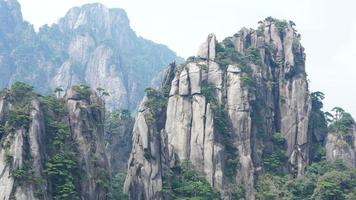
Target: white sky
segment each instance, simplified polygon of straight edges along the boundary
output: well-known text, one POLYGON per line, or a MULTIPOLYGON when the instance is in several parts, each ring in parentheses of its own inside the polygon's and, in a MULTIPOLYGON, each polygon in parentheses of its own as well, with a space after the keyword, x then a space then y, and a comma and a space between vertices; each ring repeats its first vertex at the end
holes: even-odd
POLYGON ((146 38, 166 45, 183 57, 194 56, 199 45, 209 33, 215 33, 219 40, 236 33, 242 26, 256 28, 258 21, 270 16, 282 19, 289 19, 295 22, 298 30, 302 35, 302 43, 306 50, 307 56, 307 70, 309 77, 312 91, 320 90, 326 94, 325 104, 327 111, 335 106, 339 106, 350 112, 356 117, 356 1, 351 0, 242 0, 19 0, 22 6, 24 18, 37 27, 44 24, 51 24, 64 15, 69 8, 87 3, 100 2, 109 7, 119 7, 125 9, 128 14, 132 28, 140 35, 146 38))

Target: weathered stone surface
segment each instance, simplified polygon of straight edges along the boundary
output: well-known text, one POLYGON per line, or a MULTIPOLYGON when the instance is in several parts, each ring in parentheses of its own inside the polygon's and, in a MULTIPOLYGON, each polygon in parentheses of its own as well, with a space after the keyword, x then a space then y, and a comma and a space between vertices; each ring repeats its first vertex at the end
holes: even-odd
POLYGON ((196 94, 200 94, 201 90, 200 86, 201 78, 201 74, 200 67, 195 63, 189 63, 187 66, 189 77, 190 86, 191 92, 192 95, 196 94))
POLYGON ((190 91, 190 87, 189 76, 187 71, 186 68, 184 68, 180 75, 179 82, 179 95, 188 95, 190 91))
POLYGON ((201 45, 198 51, 197 55, 198 57, 210 60, 214 60, 216 56, 216 45, 217 41, 216 40, 216 36, 214 34, 210 34, 207 38, 207 40, 203 43, 201 45))
POLYGON ((328 133, 325 144, 326 155, 326 159, 330 161, 341 160, 349 167, 356 167, 356 127, 355 125, 351 131, 351 133, 352 133, 350 138, 346 139, 340 134, 334 133, 328 133))
MULTIPOLYGON (((162 191, 163 187, 163 171, 170 166, 170 162, 174 160, 170 158, 170 147, 168 144, 168 135, 164 127, 165 114, 163 113, 157 117, 157 113, 146 105, 149 97, 145 96, 140 105, 133 130, 132 149, 128 164, 128 171, 124 186, 124 190, 128 193, 131 199, 143 200, 154 199, 160 200, 164 198, 162 191), (152 116, 156 116, 156 118, 152 120, 152 116)), ((171 63, 165 72, 162 85, 162 88, 169 89, 171 84, 177 84, 173 81, 176 79, 174 73, 176 69, 175 63, 171 63)), ((173 104, 177 102, 170 102, 173 104)))
MULTIPOLYGON (((198 52, 198 58, 189 60, 180 73, 178 72, 172 82, 169 95, 164 128, 167 134, 170 167, 174 164, 174 160, 189 160, 200 173, 204 174, 209 183, 220 191, 223 199, 229 199, 231 187, 242 186, 245 190, 246 199, 255 199, 256 176, 264 172, 263 165, 263 157, 273 151, 272 139, 274 134, 280 132, 286 140, 286 147, 283 151, 288 158, 285 168, 281 169, 289 173, 302 176, 309 161, 308 125, 311 106, 305 70, 305 61, 304 48, 299 44, 300 39, 293 27, 286 23, 284 28, 277 28, 274 21, 263 21, 258 30, 243 28, 240 32, 229 38, 236 51, 235 61, 225 64, 229 60, 224 57, 231 51, 231 45, 224 56, 219 55, 228 41, 218 44, 215 40, 215 36, 209 35, 207 41, 203 43, 198 52), (238 161, 236 168, 231 170, 231 165, 226 163, 226 159, 234 159, 238 161), (230 149, 226 146, 230 140, 236 152, 230 149), (217 127, 223 120, 226 127, 217 127), (227 134, 231 135, 226 142, 227 134), (229 169, 230 177, 226 176, 229 169), (219 51, 215 48, 219 45, 219 51)), ((149 181, 143 184, 151 185, 149 181)), ((133 152, 137 151, 134 147, 133 152)), ((134 179, 139 177, 130 177, 134 179)))
MULTIPOLYGON (((46 142, 51 141, 50 138, 54 133, 47 130, 45 123, 54 119, 46 119, 47 113, 54 112, 43 106, 44 103, 34 94, 29 94, 19 99, 8 91, 3 91, 0 102, 0 106, 1 126, 9 122, 9 112, 19 108, 23 102, 27 102, 29 122, 28 127, 25 123, 20 126, 10 125, 14 131, 6 130, 1 136, 0 161, 0 199, 9 200, 9 199, 30 200, 41 199, 45 200, 53 198, 49 188, 51 184, 46 182, 51 180, 45 172, 45 167, 50 155, 54 153, 47 148, 46 142), (17 178, 12 174, 17 170, 25 170, 25 166, 31 169, 32 173, 31 177, 43 181, 39 182, 26 180, 30 177, 17 178), (40 195, 37 191, 41 191, 40 195)), ((108 194, 108 190, 97 182, 101 172, 105 171, 109 172, 109 164, 105 152, 105 144, 103 140, 103 112, 94 105, 103 107, 102 102, 95 93, 91 93, 89 99, 84 98, 75 91, 69 91, 64 100, 68 111, 62 119, 57 119, 69 126, 68 133, 74 141, 78 151, 76 158, 80 168, 79 170, 82 176, 79 181, 80 185, 76 190, 81 198, 91 200, 106 199, 108 194)))
MULTIPOLYGON (((44 177, 43 164, 41 164, 45 162, 45 141, 46 137, 45 126, 45 120, 43 112, 41 108, 39 100, 32 100, 31 104, 32 108, 30 115, 30 117, 32 120, 28 133, 29 148, 31 157, 32 157, 34 174, 37 177, 44 177)), ((47 191, 47 185, 42 183, 40 190, 43 191, 47 191)), ((43 194, 43 198, 48 198, 47 194, 43 194)), ((34 188, 25 188, 27 189, 34 190, 34 188)), ((46 183, 45 179, 43 183, 46 183)), ((30 197, 26 197, 29 199, 31 199, 30 197)), ((30 192, 25 192, 28 194, 30 192)))
POLYGON ((251 123, 249 99, 249 94, 248 90, 241 85, 241 74, 227 72, 227 107, 230 119, 231 119, 233 131, 235 138, 234 144, 235 144, 238 150, 239 154, 239 161, 241 165, 241 168, 237 174, 237 182, 241 184, 245 185, 246 193, 248 199, 254 199, 254 168, 251 156, 252 156, 251 144, 251 123))
POLYGON ((310 99, 307 88, 307 83, 305 79, 297 79, 292 82, 287 82, 283 84, 280 83, 280 95, 281 101, 280 105, 281 119, 281 133, 284 135, 288 145, 286 153, 290 158, 290 162, 297 170, 298 175, 303 175, 305 168, 308 163, 308 123, 311 106, 310 99))
POLYGON ((241 69, 237 66, 233 65, 229 65, 227 69, 227 72, 236 73, 241 73, 241 69))
POLYGON ((203 171, 204 162, 204 158, 205 130, 204 124, 206 117, 205 112, 206 114, 206 106, 205 97, 200 95, 194 95, 192 99, 192 118, 191 133, 190 146, 191 144, 190 150, 191 148, 190 158, 191 162, 196 163, 195 167, 201 171, 203 171))
MULTIPOLYGON (((32 184, 26 184, 20 183, 12 176, 13 170, 18 169, 24 165, 24 157, 25 153, 29 153, 33 159, 33 164, 34 176, 38 177, 42 177, 43 173, 42 164, 44 156, 43 153, 43 146, 42 146, 44 138, 44 125, 43 116, 39 107, 39 102, 35 100, 31 101, 32 107, 31 114, 32 122, 28 131, 23 128, 16 129, 14 133, 5 135, 1 143, 2 148, 0 148, 0 169, 1 173, 0 178, 0 199, 8 200, 14 198, 21 200, 32 200, 37 199, 34 195, 36 190, 32 184), (29 146, 29 152, 24 152, 27 151, 25 147, 28 142, 29 146)), ((13 104, 7 100, 10 97, 5 94, 0 102, 0 116, 2 116, 2 123, 7 120, 7 115, 13 104)), ((46 189, 45 183, 41 189, 46 189)), ((42 197, 47 198, 45 194, 42 197)))
POLYGON ((9 106, 9 103, 8 98, 10 98, 6 95, 4 95, 0 100, 0 122, 3 122, 5 117, 5 114, 8 112, 10 104, 9 106))
POLYGON ((222 103, 223 87, 223 71, 216 62, 209 62, 208 69, 208 73, 207 75, 208 79, 208 83, 214 86, 214 94, 220 105, 222 103))
MULTIPOLYGON (((161 161, 160 136, 159 138, 160 133, 155 130, 146 123, 145 116, 149 111, 145 109, 145 110, 139 112, 136 118, 136 122, 134 126, 133 133, 133 150, 130 157, 128 164, 129 167, 124 190, 129 193, 131 199, 143 200, 146 199, 162 199, 162 193, 161 195, 162 188, 161 161)), ((144 104, 145 100, 141 103, 144 104)))
POLYGON ((166 125, 165 128, 167 132, 168 136, 168 143, 174 147, 174 152, 178 155, 179 159, 184 160, 189 159, 190 151, 191 126, 192 116, 192 108, 191 101, 189 97, 181 96, 171 96, 168 101, 166 125))
POLYGON ((0 151, 0 169, 2 173, 1 172, 0 181, 0 192, 1 190, 0 198, 3 199, 7 200, 11 199, 12 191, 16 188, 14 184, 15 184, 15 180, 14 179, 11 175, 11 167, 15 168, 20 166, 23 162, 22 152, 23 140, 23 130, 18 130, 13 138, 10 137, 12 136, 7 136, 3 142, 7 142, 11 143, 7 150, 5 148, 1 148, 0 151), (8 156, 10 155, 12 156, 12 160, 8 160, 8 156))
MULTIPOLYGON (((97 109, 91 105, 93 104, 101 108, 103 107, 103 101, 92 91, 89 99, 82 99, 76 100, 67 95, 66 106, 68 110, 71 134, 76 143, 79 154, 78 160, 82 170, 88 178, 80 182, 81 190, 86 192, 83 194, 83 198, 92 200, 97 199, 105 199, 107 194, 107 189, 101 185, 98 184, 96 178, 97 170, 108 170, 109 163, 106 156, 104 143, 103 139, 104 135, 104 130, 102 125, 104 121, 104 114, 102 109, 97 109), (95 161, 92 159, 95 158, 95 161)), ((76 92, 72 90, 69 94, 76 96, 76 92)))

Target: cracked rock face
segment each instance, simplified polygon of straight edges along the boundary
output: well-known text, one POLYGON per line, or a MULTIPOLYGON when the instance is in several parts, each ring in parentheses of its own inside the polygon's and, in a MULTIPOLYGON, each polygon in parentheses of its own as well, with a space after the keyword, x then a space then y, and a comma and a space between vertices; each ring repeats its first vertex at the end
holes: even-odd
MULTIPOLYGON (((16 128, 13 133, 3 133, 3 137, 1 141, 0 156, 0 172, 1 170, 0 179, 0 198, 6 200, 15 198, 21 200, 28 200, 40 199, 35 196, 36 186, 33 184, 24 184, 15 179, 12 174, 14 170, 23 167, 26 153, 30 154, 33 159, 33 171, 35 177, 43 177, 43 173, 44 151, 44 120, 42 111, 40 109, 40 103, 36 100, 31 100, 31 107, 30 115, 32 120, 27 131, 25 128, 16 128)), ((3 96, 0 102, 1 106, 0 115, 4 117, 1 120, 2 123, 7 120, 8 111, 14 106, 13 102, 10 102, 8 96, 3 96)), ((41 187, 41 189, 46 191, 46 181, 41 187)), ((43 198, 47 197, 44 193, 43 198)))
POLYGON ((72 137, 74 138, 74 142, 77 144, 79 165, 82 169, 84 173, 84 177, 88 177, 80 182, 81 190, 85 192, 81 195, 85 199, 89 199, 93 200, 98 199, 105 199, 108 192, 106 188, 97 183, 98 179, 95 175, 99 173, 98 170, 108 173, 109 165, 105 150, 105 144, 103 139, 104 135, 104 129, 103 124, 104 114, 102 109, 97 109, 93 108, 93 104, 99 106, 99 108, 103 108, 103 102, 93 91, 90 95, 89 100, 80 98, 79 100, 75 91, 71 90, 66 94, 66 106, 68 110, 68 116, 72 137))
POLYGON ((148 200, 161 191, 160 185, 164 175, 156 173, 154 177, 149 178, 143 173, 138 173, 136 169, 150 169, 154 166, 158 167, 167 166, 172 167, 177 159, 181 161, 189 160, 197 171, 204 174, 209 183, 220 191, 223 199, 229 199, 230 185, 244 186, 246 199, 255 199, 255 192, 254 187, 257 175, 264 172, 262 158, 272 151, 271 140, 275 134, 281 133, 286 142, 284 153, 288 159, 285 171, 298 176, 302 176, 309 161, 308 123, 311 106, 305 70, 305 59, 304 50, 300 43, 300 37, 296 30, 287 22, 281 26, 278 21, 265 20, 257 30, 244 28, 232 37, 225 39, 222 43, 218 43, 213 34, 209 35, 206 41, 201 45, 196 58, 189 59, 185 64, 177 67, 175 75, 171 79, 164 126, 157 130, 163 131, 167 142, 159 148, 148 142, 158 139, 148 131, 144 116, 144 109, 136 120, 131 157, 131 161, 128 166, 129 174, 126 180, 126 188, 133 199, 138 192, 145 194, 148 200), (151 160, 143 157, 145 149, 151 149, 162 152, 154 155, 168 155, 162 149, 168 149, 169 160, 151 160), (226 161, 230 159, 238 161, 236 165, 231 165, 226 161), (221 120, 225 122, 224 127, 219 127, 221 120), (138 184, 140 189, 135 189, 138 184))
MULTIPOLYGON (((149 97, 145 97, 140 105, 133 129, 133 137, 132 139, 133 145, 128 164, 128 170, 125 182, 124 189, 129 195, 131 199, 143 200, 150 199, 165 199, 162 192, 163 184, 163 174, 164 168, 168 167, 173 159, 169 159, 169 147, 167 139, 168 139, 167 133, 164 128, 162 122, 165 118, 163 113, 158 113, 160 114, 158 118, 152 119, 148 116, 152 116, 155 112, 151 108, 147 107, 146 103, 149 97)), ((162 87, 165 87, 170 85, 174 77, 175 63, 172 63, 166 71, 164 77, 162 87)))
POLYGON ((165 134, 163 130, 159 131, 146 122, 145 115, 150 111, 144 106, 145 100, 141 104, 139 112, 136 117, 136 121, 133 130, 133 141, 134 147, 128 162, 129 168, 127 177, 125 183, 124 190, 129 193, 131 199, 143 200, 146 199, 163 199, 162 194, 162 163, 161 154, 163 150, 161 144, 161 135, 165 134))
MULTIPOLYGON (((26 200, 45 199, 43 200, 52 199, 51 192, 49 188, 52 183, 45 170, 48 162, 48 156, 52 155, 46 144, 49 141, 54 140, 50 138, 53 133, 46 129, 48 122, 54 119, 47 119, 48 115, 43 113, 54 112, 53 110, 47 110, 43 104, 42 100, 34 94, 24 97, 20 100, 12 96, 12 93, 7 90, 2 92, 0 103, 0 120, 2 131, 1 137, 0 158, 0 199, 8 200, 11 199, 26 200), (21 102, 29 100, 26 104, 29 108, 28 117, 29 121, 28 125, 24 125, 25 121, 18 125, 11 125, 9 121, 13 118, 10 113, 15 112, 22 106, 21 102), (20 172, 27 173, 29 169, 31 173, 32 181, 28 181, 27 177, 22 177, 20 172)), ((105 172, 109 172, 109 162, 105 153, 105 144, 103 140, 103 114, 102 109, 96 109, 95 105, 103 107, 102 102, 94 92, 90 92, 90 99, 84 99, 76 92, 72 90, 67 93, 65 101, 66 113, 62 120, 65 126, 68 126, 68 135, 73 139, 77 153, 76 161, 79 165, 78 172, 81 176, 76 189, 79 198, 91 200, 106 199, 108 194, 108 189, 98 183, 98 181, 101 177, 99 169, 105 172)))

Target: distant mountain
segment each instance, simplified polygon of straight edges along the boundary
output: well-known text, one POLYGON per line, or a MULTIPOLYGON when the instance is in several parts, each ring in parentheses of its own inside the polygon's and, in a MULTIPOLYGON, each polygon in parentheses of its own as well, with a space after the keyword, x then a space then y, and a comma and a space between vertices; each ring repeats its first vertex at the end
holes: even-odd
POLYGON ((61 86, 66 90, 76 84, 85 84, 94 88, 101 87, 110 93, 106 103, 109 108, 122 108, 135 109, 143 94, 144 88, 150 85, 151 80, 155 78, 168 63, 177 60, 183 60, 167 47, 137 36, 130 26, 126 11, 117 8, 110 9, 99 3, 90 4, 70 9, 64 17, 60 19, 57 23, 50 26, 46 25, 40 28, 38 33, 35 32, 33 26, 23 20, 20 4, 15 0, 0 1, 0 88, 7 87, 17 81, 22 81, 33 85, 39 93, 48 93, 61 86))

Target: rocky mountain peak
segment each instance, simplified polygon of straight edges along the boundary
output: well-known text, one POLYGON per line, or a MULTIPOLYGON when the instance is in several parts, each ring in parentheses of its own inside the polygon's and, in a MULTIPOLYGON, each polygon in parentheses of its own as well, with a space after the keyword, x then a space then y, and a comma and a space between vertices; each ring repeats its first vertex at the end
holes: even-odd
POLYGON ((65 16, 59 20, 59 27, 64 31, 68 31, 72 30, 89 28, 89 30, 95 31, 98 33, 104 32, 107 37, 112 37, 113 29, 122 28, 129 28, 129 20, 126 13, 123 9, 118 8, 112 9, 107 8, 105 5, 98 3, 94 3, 92 4, 86 4, 80 7, 76 7, 69 10, 65 16))
POLYGON ((198 57, 206 59, 213 60, 215 59, 215 55, 216 47, 217 42, 215 34, 211 33, 212 34, 209 34, 205 42, 201 44, 201 45, 198 51, 197 56, 198 57))
MULTIPOLYGON (((169 168, 173 171, 166 174, 176 173, 174 169, 181 167, 178 163, 190 162, 195 170, 202 174, 210 185, 220 191, 222 199, 232 199, 236 188, 243 188, 245 199, 255 199, 256 176, 275 170, 302 177, 309 162, 308 124, 311 105, 305 71, 305 55, 296 32, 288 22, 268 17, 257 29, 244 29, 218 43, 214 34, 210 34, 200 47, 196 57, 190 57, 185 64, 177 66, 170 87, 164 87, 157 93, 150 91, 142 104, 146 108, 138 114, 133 133, 133 148, 129 164, 129 170, 125 188, 129 189, 133 199, 166 199, 161 187, 162 181, 168 178, 160 168, 169 168), (280 163, 278 170, 270 164, 270 160, 280 163), (156 116, 155 112, 163 110, 165 115, 156 116), (166 101, 161 100, 160 92, 165 94, 166 101), (163 103, 153 105, 151 101, 163 103), (161 160, 155 159, 159 154, 161 160), (279 143, 274 141, 278 138, 279 143)), ((172 184, 172 195, 180 195, 174 193, 175 189, 172 184)))
POLYGON ((3 31, 6 33, 11 32, 16 28, 16 26, 23 23, 23 19, 21 11, 21 7, 19 3, 15 0, 0 0, 0 32, 3 31))
POLYGON ((110 109, 116 108, 135 109, 143 95, 144 88, 150 85, 151 80, 170 62, 178 58, 174 52, 164 46, 137 36, 130 26, 128 17, 125 11, 119 8, 108 8, 100 3, 88 4, 70 9, 67 14, 56 23, 50 26, 46 25, 40 28, 38 34, 34 31, 33 26, 26 22, 22 18, 20 6, 16 0, 0 1, 0 66, 2 66, 0 88, 8 87, 17 81, 25 82, 34 86, 39 93, 47 94, 59 86, 68 91, 73 85, 80 84, 88 85, 94 88, 103 88, 111 95, 106 98, 106 106, 110 109))

